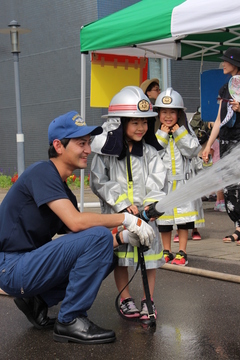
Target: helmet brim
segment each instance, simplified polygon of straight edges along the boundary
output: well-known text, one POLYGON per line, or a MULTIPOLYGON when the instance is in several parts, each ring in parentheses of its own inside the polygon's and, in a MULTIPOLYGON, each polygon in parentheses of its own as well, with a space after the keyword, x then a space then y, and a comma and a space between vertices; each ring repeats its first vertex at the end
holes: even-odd
POLYGON ((126 112, 124 115, 123 112, 119 113, 116 113, 118 112, 110 114, 102 115, 101 118, 111 118, 118 117, 123 118, 121 117, 138 118, 148 118, 157 116, 158 114, 157 112, 153 112, 149 113, 150 112, 143 113, 145 112, 139 113, 141 112, 136 112, 135 114, 131 112, 131 113, 126 112))

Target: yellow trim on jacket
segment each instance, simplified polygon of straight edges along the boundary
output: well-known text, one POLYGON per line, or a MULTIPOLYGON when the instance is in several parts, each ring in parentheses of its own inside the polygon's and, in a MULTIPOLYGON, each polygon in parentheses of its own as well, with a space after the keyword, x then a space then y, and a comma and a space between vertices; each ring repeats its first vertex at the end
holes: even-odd
POLYGON ((125 193, 120 195, 119 196, 116 202, 115 201, 115 205, 127 199, 128 199, 127 193, 126 195, 125 193))
POLYGON ((188 217, 198 215, 198 211, 192 211, 190 212, 179 214, 176 212, 174 212, 174 215, 163 215, 161 216, 161 220, 173 220, 175 218, 188 217))
POLYGON ((175 138, 175 143, 176 143, 181 139, 188 134, 188 131, 186 130, 184 131, 175 138))
POLYGON ((163 137, 157 134, 156 135, 157 139, 161 141, 167 145, 168 143, 167 139, 166 139, 163 137))
MULTIPOLYGON (((134 259, 134 262, 137 263, 138 261, 138 254, 137 247, 134 247, 134 251, 128 252, 122 252, 116 251, 115 254, 118 258, 121 258, 134 259)), ((145 262, 152 261, 160 260, 163 256, 163 251, 159 252, 161 253, 155 254, 144 255, 145 262)))
MULTIPOLYGON (((127 157, 126 160, 126 172, 127 176, 128 192, 128 198, 132 205, 134 203, 133 196, 133 181, 129 181, 129 177, 127 165, 127 157)), ((132 171, 132 159, 130 154, 130 161, 131 173, 132 171)))

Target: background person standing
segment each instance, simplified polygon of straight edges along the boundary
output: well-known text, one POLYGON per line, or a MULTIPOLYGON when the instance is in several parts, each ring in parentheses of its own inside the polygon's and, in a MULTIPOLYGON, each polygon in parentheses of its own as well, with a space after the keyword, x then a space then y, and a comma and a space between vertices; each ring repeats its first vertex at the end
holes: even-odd
POLYGON ((161 91, 159 84, 159 80, 156 78, 151 78, 153 79, 148 79, 143 82, 140 86, 144 93, 150 100, 153 105, 154 105, 157 98, 161 91))
MULTIPOLYGON (((220 153, 220 158, 229 153, 233 147, 240 142, 240 105, 238 101, 232 99, 228 87, 228 82, 219 90, 219 98, 220 100, 217 118, 212 129, 211 134, 202 155, 203 160, 207 163, 209 154, 211 153, 211 147, 219 135, 220 153), (222 127, 222 123, 229 117, 229 122, 227 122, 222 127), (232 116, 228 116, 232 110, 234 112, 232 116)), ((239 183, 225 188, 224 191, 225 204, 226 210, 230 218, 235 224, 236 229, 232 235, 226 235, 222 242, 229 243, 237 241, 237 244, 240 245, 240 187, 239 183)), ((231 47, 225 51, 225 52, 221 59, 223 60, 223 72, 232 76, 240 74, 240 49, 235 47, 231 47)))

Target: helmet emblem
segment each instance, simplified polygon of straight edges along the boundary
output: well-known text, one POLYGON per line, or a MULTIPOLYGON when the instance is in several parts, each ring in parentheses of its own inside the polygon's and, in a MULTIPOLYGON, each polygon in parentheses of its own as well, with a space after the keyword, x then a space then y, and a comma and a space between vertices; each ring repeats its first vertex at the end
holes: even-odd
POLYGON ((172 102, 172 98, 169 96, 164 96, 162 99, 162 103, 165 104, 171 104, 172 102))
POLYGON ((138 107, 140 111, 145 112, 149 111, 150 105, 148 101, 146 100, 140 100, 138 104, 138 107))

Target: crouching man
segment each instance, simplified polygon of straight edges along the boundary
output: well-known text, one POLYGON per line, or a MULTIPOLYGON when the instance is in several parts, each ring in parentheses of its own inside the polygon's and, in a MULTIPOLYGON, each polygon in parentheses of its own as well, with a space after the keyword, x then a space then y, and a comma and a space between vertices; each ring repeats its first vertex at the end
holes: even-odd
POLYGON ((92 305, 97 295, 100 286, 103 280, 111 270, 113 262, 113 248, 117 246, 122 238, 115 239, 109 229, 123 224, 133 235, 129 233, 129 240, 134 235, 142 244, 149 245, 153 239, 153 229, 145 222, 128 213, 106 215, 102 214, 80 213, 77 206, 77 199, 68 187, 65 181, 76 169, 83 169, 87 167, 87 159, 91 152, 90 137, 102 133, 102 127, 88 126, 75 110, 58 117, 50 123, 48 131, 49 147, 49 160, 35 163, 28 167, 19 178, 6 195, 0 207, 0 288, 10 295, 15 297, 14 301, 17 306, 34 326, 39 329, 54 327, 53 337, 55 341, 64 342, 91 343, 91 344, 112 342, 116 339, 114 331, 101 328, 89 320, 87 316, 87 311, 92 305), (62 301, 57 319, 48 317, 48 308, 57 304, 62 301), (56 234, 66 234, 53 241, 52 237, 56 234))

